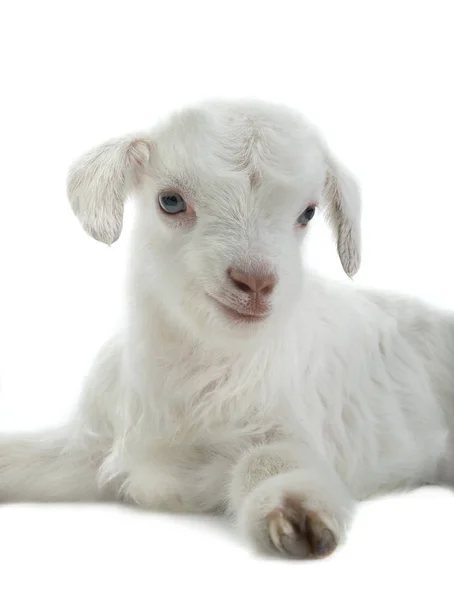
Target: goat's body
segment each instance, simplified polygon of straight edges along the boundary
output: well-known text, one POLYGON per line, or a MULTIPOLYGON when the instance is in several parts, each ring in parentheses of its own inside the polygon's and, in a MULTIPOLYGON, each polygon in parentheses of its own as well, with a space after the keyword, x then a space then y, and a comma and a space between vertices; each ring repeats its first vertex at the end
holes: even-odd
POLYGON ((179 115, 165 129, 155 132, 155 142, 131 137, 104 145, 75 165, 69 187, 72 203, 86 230, 98 239, 110 242, 120 235, 124 195, 135 186, 139 212, 133 236, 126 320, 120 333, 103 347, 87 380, 76 417, 65 430, 31 443, 9 437, 0 440, 0 500, 89 500, 118 498, 151 508, 201 512, 222 510, 233 514, 242 528, 260 548, 301 556, 325 556, 333 550, 348 526, 355 502, 382 492, 429 483, 454 484, 454 315, 432 309, 417 301, 328 282, 301 269, 300 246, 304 229, 312 216, 321 185, 329 201, 329 216, 337 232, 339 257, 348 274, 359 268, 359 197, 353 180, 319 142, 315 134, 292 114, 264 105, 217 105, 179 115), (179 192, 164 192, 171 208, 157 213, 156 198, 170 186, 186 191, 187 204, 179 192))
MULTIPOLYGON (((299 311, 295 313, 288 329, 281 330, 258 350, 227 353, 219 348, 201 347, 186 334, 165 325, 165 318, 153 304, 139 326, 142 331, 140 346, 131 339, 129 348, 120 345, 117 351, 133 357, 135 387, 141 380, 143 387, 136 391, 134 422, 139 421, 140 432, 121 433, 122 442, 133 446, 140 439, 138 453, 158 455, 145 447, 158 448, 164 464, 154 466, 167 475, 172 470, 181 495, 190 509, 215 504, 204 498, 205 490, 216 489, 220 501, 226 498, 227 490, 221 482, 247 446, 295 436, 304 439, 332 464, 354 497, 360 499, 386 490, 439 481, 439 469, 449 450, 449 433, 454 434, 454 371, 451 366, 454 355, 454 317, 429 309, 420 302, 360 291, 312 278, 299 311), (142 325, 146 320, 151 333, 144 343, 142 325), (145 406, 138 398, 147 398, 145 406), (178 455, 183 463, 178 467, 178 455)), ((112 472, 122 472, 121 460, 112 472)), ((122 427, 128 422, 120 409, 122 427)), ((120 393, 120 406, 126 400, 120 393)), ((129 397, 124 408, 132 406, 129 397)))
MULTIPOLYGON (((247 447, 289 437, 303 438, 331 463, 356 500, 401 487, 437 482, 448 473, 450 459, 450 439, 454 432, 454 371, 450 368, 454 355, 454 317, 429 309, 417 301, 360 291, 312 278, 306 297, 288 330, 284 330, 258 351, 230 353, 199 347, 186 333, 167 327, 155 304, 132 316, 142 333, 138 340, 119 334, 103 348, 86 384, 81 405, 71 433, 71 449, 97 466, 91 476, 96 482, 96 494, 91 484, 85 498, 101 497, 106 479, 114 483, 108 489, 147 506, 177 510, 210 511, 228 504, 229 473, 247 447), (141 329, 145 320, 149 327, 148 335, 141 329)), ((2 495, 33 499, 71 498, 64 475, 34 495, 33 457, 24 469, 23 490, 8 494, 7 472, 3 472, 2 495), (53 486, 63 487, 60 494, 53 486)), ((25 445, 16 460, 23 462, 28 450, 25 445)), ((58 446, 58 457, 68 448, 68 443, 58 446)), ((42 472, 37 468, 36 477, 42 480, 42 472)), ((31 457, 38 451, 31 445, 31 457)), ((84 491, 77 481, 82 499, 84 491)))

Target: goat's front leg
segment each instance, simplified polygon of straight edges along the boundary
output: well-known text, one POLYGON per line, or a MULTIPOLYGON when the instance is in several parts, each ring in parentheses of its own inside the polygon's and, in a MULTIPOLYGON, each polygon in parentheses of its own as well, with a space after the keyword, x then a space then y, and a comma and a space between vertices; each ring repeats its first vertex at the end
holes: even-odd
POLYGON ((303 558, 320 558, 331 554, 343 539, 353 512, 354 502, 345 486, 329 463, 319 457, 306 446, 298 443, 286 442, 255 447, 242 457, 233 469, 229 492, 230 508, 234 513, 240 528, 259 550, 303 558))

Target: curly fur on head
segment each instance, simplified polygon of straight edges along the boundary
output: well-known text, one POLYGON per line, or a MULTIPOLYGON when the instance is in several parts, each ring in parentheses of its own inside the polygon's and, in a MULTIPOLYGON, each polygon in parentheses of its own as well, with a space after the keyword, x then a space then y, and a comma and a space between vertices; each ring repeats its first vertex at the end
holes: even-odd
POLYGON ((0 498, 7 501, 121 499, 151 508, 205 512, 222 509, 233 516, 246 536, 261 550, 302 557, 328 555, 343 539, 357 500, 389 489, 429 482, 454 482, 453 448, 454 408, 454 318, 414 300, 367 291, 323 280, 303 267, 304 239, 314 213, 320 208, 335 234, 340 261, 347 275, 352 277, 360 267, 360 192, 354 178, 332 153, 315 128, 292 109, 259 101, 211 102, 183 109, 149 131, 111 141, 89 152, 72 166, 68 180, 69 201, 85 230, 96 239, 111 245, 121 234, 124 203, 129 195, 136 207, 129 265, 128 302, 124 328, 101 349, 86 383, 76 418, 62 430, 27 440, 16 437, 0 437, 0 498))

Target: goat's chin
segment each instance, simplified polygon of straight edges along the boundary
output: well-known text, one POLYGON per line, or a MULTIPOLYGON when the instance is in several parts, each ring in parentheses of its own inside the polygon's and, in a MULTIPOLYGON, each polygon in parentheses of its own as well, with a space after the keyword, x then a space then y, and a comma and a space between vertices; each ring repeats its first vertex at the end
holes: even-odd
POLYGON ((288 311, 277 310, 272 306, 268 312, 259 314, 244 314, 230 306, 226 306, 214 299, 210 295, 200 291, 200 287, 188 286, 186 289, 167 294, 167 301, 161 304, 162 312, 162 321, 170 324, 174 330, 179 329, 183 339, 191 339, 208 347, 224 351, 238 347, 261 347, 267 336, 282 325, 282 319, 286 316, 288 311), (183 299, 179 302, 173 302, 178 297, 183 299))
POLYGON ((260 346, 262 338, 270 329, 275 321, 275 316, 273 311, 261 316, 242 315, 233 310, 225 309, 221 306, 217 306, 209 299, 205 299, 192 308, 187 317, 188 325, 200 341, 211 347, 217 347, 226 350, 232 343, 232 347, 256 344, 260 346))

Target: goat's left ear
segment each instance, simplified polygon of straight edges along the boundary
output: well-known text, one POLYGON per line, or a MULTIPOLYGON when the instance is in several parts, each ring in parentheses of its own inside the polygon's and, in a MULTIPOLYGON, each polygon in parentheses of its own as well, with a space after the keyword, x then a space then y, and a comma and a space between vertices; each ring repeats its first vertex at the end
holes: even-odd
POLYGON ((151 143, 139 137, 129 137, 112 140, 92 150, 75 162, 70 169, 67 184, 68 197, 73 210, 87 233, 97 240, 107 244, 112 244, 118 239, 121 233, 123 221, 124 203, 127 196, 140 182, 144 169, 149 160, 151 143))
POLYGON ((325 150, 326 170, 324 187, 325 209, 327 218, 337 238, 337 247, 340 260, 346 274, 350 277, 356 274, 359 269, 361 260, 361 196, 359 186, 348 170, 334 157, 330 151, 325 150))

